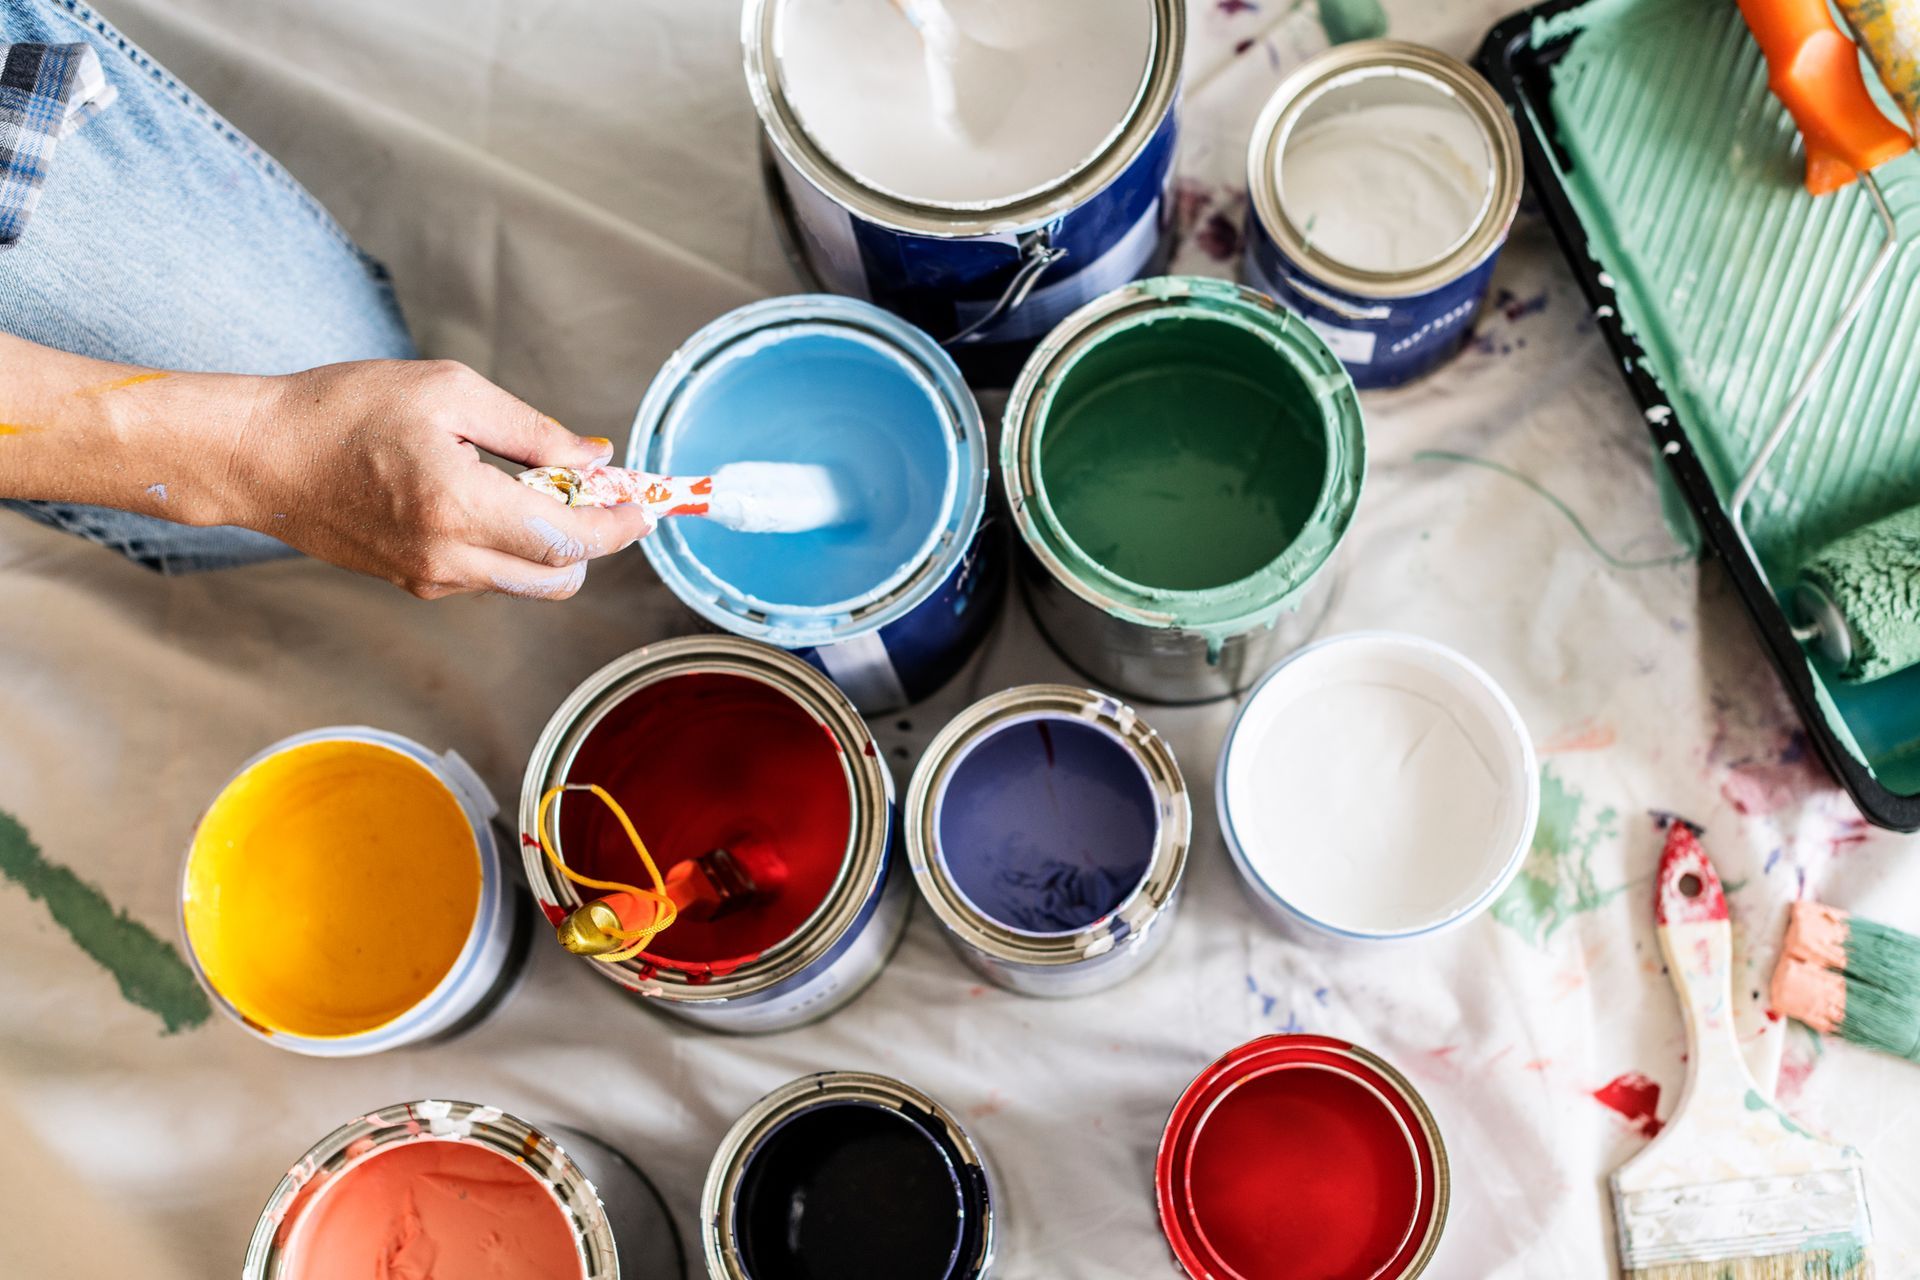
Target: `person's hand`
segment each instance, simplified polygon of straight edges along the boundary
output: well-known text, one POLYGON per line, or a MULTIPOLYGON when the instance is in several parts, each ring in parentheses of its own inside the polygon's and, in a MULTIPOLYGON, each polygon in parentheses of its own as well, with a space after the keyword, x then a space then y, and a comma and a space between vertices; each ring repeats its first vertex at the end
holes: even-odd
POLYGON ((588 560, 620 550, 651 532, 655 522, 642 506, 574 510, 528 488, 479 456, 478 448, 523 466, 599 466, 612 456, 609 440, 578 437, 461 364, 442 361, 372 361, 333 365, 262 381, 243 436, 231 445, 226 493, 234 506, 226 520, 266 532, 313 556, 387 580, 426 600, 473 591, 562 600, 581 588, 588 560))

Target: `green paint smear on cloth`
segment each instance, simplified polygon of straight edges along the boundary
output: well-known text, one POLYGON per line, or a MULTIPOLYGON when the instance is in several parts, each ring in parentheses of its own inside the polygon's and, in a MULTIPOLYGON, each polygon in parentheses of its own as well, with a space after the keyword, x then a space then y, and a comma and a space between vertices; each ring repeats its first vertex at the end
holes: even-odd
POLYGON ((0 810, 0 875, 23 888, 31 897, 44 903, 55 920, 91 958, 112 974, 126 1000, 160 1017, 168 1034, 202 1025, 212 1014, 212 1005, 176 948, 111 904, 100 892, 66 868, 47 860, 19 822, 0 810))
POLYGON ((1535 946, 1544 947, 1560 927, 1574 916, 1597 909, 1625 890, 1625 885, 1602 891, 1596 883, 1590 860, 1602 842, 1617 836, 1616 811, 1608 806, 1583 823, 1586 797, 1559 778, 1549 766, 1542 766, 1539 819, 1529 854, 1514 882, 1491 909, 1495 919, 1517 932, 1535 946))

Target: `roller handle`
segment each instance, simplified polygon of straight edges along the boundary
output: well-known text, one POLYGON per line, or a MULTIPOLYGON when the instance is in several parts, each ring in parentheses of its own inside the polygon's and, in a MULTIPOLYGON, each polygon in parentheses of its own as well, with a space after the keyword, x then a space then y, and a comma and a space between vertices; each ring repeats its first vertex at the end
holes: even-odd
MULTIPOLYGON (((1857 176, 1912 148, 1913 138, 1887 118, 1869 93, 1860 69, 1860 50, 1834 21, 1825 0, 1739 0, 1740 10, 1767 59, 1770 89, 1788 110, 1802 136, 1807 156, 1806 186, 1811 194, 1823 195, 1851 184, 1857 176)), ((1883 57, 1894 65, 1897 82, 1899 55, 1882 33, 1892 31, 1894 23, 1865 21, 1863 39, 1882 39, 1883 44, 1868 46, 1876 66, 1884 68, 1883 57)), ((1859 10, 1876 10, 1875 4, 1855 2, 1859 10)))

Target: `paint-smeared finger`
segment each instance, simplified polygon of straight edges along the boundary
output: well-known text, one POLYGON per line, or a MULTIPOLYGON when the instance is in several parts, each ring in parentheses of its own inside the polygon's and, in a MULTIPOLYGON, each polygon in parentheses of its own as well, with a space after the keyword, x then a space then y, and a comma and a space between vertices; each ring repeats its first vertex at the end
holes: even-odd
POLYGON ((558 569, 495 551, 475 549, 473 567, 477 577, 477 589, 523 599, 564 600, 574 595, 586 581, 587 564, 583 561, 558 569))
POLYGON ((600 509, 567 507, 545 495, 515 484, 519 495, 502 504, 501 516, 491 522, 478 540, 496 550, 551 567, 563 567, 617 552, 653 532, 655 521, 646 507, 637 505, 600 509))

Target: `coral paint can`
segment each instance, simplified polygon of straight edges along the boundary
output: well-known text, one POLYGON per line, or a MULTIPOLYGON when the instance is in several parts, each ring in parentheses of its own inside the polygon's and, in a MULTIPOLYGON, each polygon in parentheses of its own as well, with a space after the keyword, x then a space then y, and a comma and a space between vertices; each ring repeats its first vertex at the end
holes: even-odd
POLYGON ((201 816, 183 864, 181 920, 186 955, 214 1004, 252 1034, 282 1049, 316 1057, 349 1057, 450 1038, 476 1026, 502 1004, 526 969, 534 921, 521 895, 507 880, 503 833, 493 824, 499 807, 479 775, 456 752, 437 753, 401 735, 361 725, 312 730, 276 742, 245 762, 201 816), (478 886, 458 907, 446 904, 428 887, 417 900, 395 892, 373 904, 360 897, 363 884, 380 882, 382 854, 371 840, 396 825, 391 817, 364 806, 348 815, 358 832, 341 823, 327 834, 347 845, 326 865, 307 868, 303 901, 262 900, 263 850, 218 838, 226 831, 243 833, 255 825, 238 805, 269 806, 283 815, 294 811, 286 796, 325 785, 338 789, 341 780, 329 753, 356 752, 404 779, 423 803, 445 811, 459 874, 478 886), (362 981, 405 982, 420 988, 375 1008, 346 993, 345 983, 375 942, 396 937, 421 945, 442 912, 456 912, 443 946, 432 955, 394 952, 393 966, 406 973, 362 976, 362 981), (361 908, 346 912, 314 900, 315 878, 334 883, 361 908), (307 1025, 323 1014, 340 1025, 307 1025), (244 914, 260 918, 244 929, 236 921, 244 914), (356 853, 369 864, 356 870, 349 861, 356 853))
POLYGON ((1256 123, 1249 150, 1250 214, 1242 279, 1300 313, 1338 355, 1361 390, 1397 386, 1430 371, 1457 351, 1468 337, 1516 213, 1523 183, 1517 129, 1492 86, 1465 64, 1433 49, 1400 41, 1366 40, 1336 46, 1303 64, 1280 84, 1256 123), (1395 256, 1323 243, 1331 234, 1315 217, 1305 192, 1315 178, 1366 191, 1375 205, 1403 197, 1408 219, 1432 224, 1438 214, 1413 190, 1381 190, 1407 170, 1364 171, 1362 153, 1376 147, 1392 149, 1426 175, 1448 170, 1442 191, 1459 193, 1461 212, 1448 240, 1395 256))
POLYGON ((1045 187, 1003 200, 956 203, 917 201, 888 191, 841 166, 804 126, 789 94, 779 50, 787 0, 747 0, 742 26, 746 76, 762 126, 767 189, 790 256, 809 286, 873 301, 926 330, 949 349, 978 386, 1007 387, 1032 347, 1064 316, 1116 286, 1149 273, 1166 260, 1172 215, 1168 191, 1178 131, 1177 106, 1186 35, 1186 9, 1181 0, 1148 0, 1153 30, 1140 86, 1124 119, 1097 151, 1045 187))
POLYGON ((906 842, 916 882, 960 956, 992 983, 1035 996, 1074 996, 1107 988, 1137 972, 1170 937, 1191 835, 1191 812, 1186 786, 1170 748, 1129 706, 1103 693, 1061 685, 1032 685, 1008 690, 976 703, 950 722, 930 743, 912 777, 905 805, 906 842))
POLYGON ((710 626, 794 651, 832 677, 867 715, 892 710, 927 697, 953 677, 982 641, 1005 596, 1005 531, 987 509, 989 454, 978 406, 948 355, 913 326, 867 302, 819 295, 772 299, 736 309, 695 334, 661 369, 640 405, 627 448, 627 465, 660 473, 701 474, 742 459, 828 466, 868 507, 846 525, 804 534, 735 533, 703 520, 669 520, 642 544, 650 563, 682 602, 710 626))
POLYGON ((780 1280, 793 1276, 885 1276, 892 1280, 990 1280, 1003 1227, 1003 1210, 984 1154, 950 1111, 929 1096, 897 1080, 875 1074, 843 1071, 814 1074, 792 1081, 759 1101, 728 1131, 708 1171, 701 1201, 703 1247, 708 1273, 715 1280, 780 1280))
MULTIPOLYGON (((659 1191, 631 1161, 594 1137, 562 1127, 538 1128, 497 1108, 456 1101, 424 1100, 387 1107, 342 1126, 313 1146, 278 1183, 254 1229, 242 1271, 245 1280, 336 1274, 342 1264, 368 1260, 357 1255, 329 1256, 328 1233, 366 1228, 353 1206, 327 1203, 367 1175, 445 1187, 465 1173, 479 1185, 453 1191, 459 1201, 496 1194, 503 1185, 514 1188, 514 1206, 547 1245, 538 1260, 546 1269, 537 1280, 682 1280, 685 1252, 659 1191), (417 1173, 395 1173, 401 1162, 420 1165, 417 1173)), ((397 1275, 406 1259, 386 1256, 385 1250, 410 1248, 408 1242, 370 1241, 397 1275)), ((363 1197, 385 1199, 384 1183, 362 1190, 363 1197)), ((541 1245, 520 1240, 523 1249, 541 1245)))
MULTIPOLYGON (((555 712, 536 743, 520 798, 521 845, 527 877, 539 909, 556 926, 583 902, 581 889, 558 873, 540 848, 537 827, 541 798, 564 783, 601 785, 625 808, 662 872, 719 848, 740 848, 749 840, 776 852, 787 878, 770 900, 705 924, 683 917, 635 958, 610 963, 584 957, 581 962, 653 1006, 719 1031, 770 1032, 816 1020, 848 1002, 876 977, 901 938, 912 902, 907 875, 895 873, 893 780, 866 725, 848 698, 824 674, 788 652, 734 637, 704 636, 667 641, 629 653, 588 678, 555 712)), ((558 851, 571 867, 597 879, 645 884, 638 858, 614 819, 594 798, 575 792, 557 797, 549 825, 558 851)))
POLYGON ((1057 650, 1101 687, 1150 702, 1188 703, 1224 697, 1245 689, 1278 654, 1308 639, 1326 614, 1334 589, 1333 559, 1357 507, 1366 466, 1360 406, 1347 373, 1315 332, 1268 297, 1225 281, 1171 276, 1129 284, 1074 313, 1035 351, 1008 400, 1000 446, 1000 476, 1023 549, 1019 577, 1040 627, 1057 650))
POLYGON ((1174 1107, 1159 1146, 1154 1179, 1162 1227, 1180 1268, 1196 1280, 1289 1280, 1297 1276, 1363 1276, 1373 1280, 1405 1280, 1425 1272, 1439 1247, 1451 1193, 1446 1152, 1434 1117, 1407 1079, 1375 1054, 1338 1039, 1306 1035, 1270 1035, 1235 1048, 1199 1074, 1174 1107))

